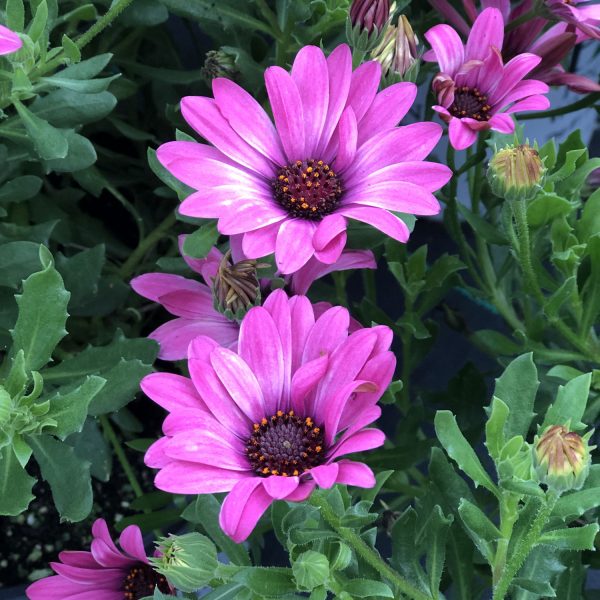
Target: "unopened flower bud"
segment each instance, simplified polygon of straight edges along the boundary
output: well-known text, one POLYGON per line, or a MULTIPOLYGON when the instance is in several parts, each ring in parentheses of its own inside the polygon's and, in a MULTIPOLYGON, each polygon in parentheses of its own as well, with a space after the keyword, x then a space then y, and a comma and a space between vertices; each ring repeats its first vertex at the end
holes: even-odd
POLYGON ((545 170, 542 160, 537 150, 526 144, 515 146, 508 146, 496 152, 490 161, 488 171, 488 179, 492 190, 494 194, 509 201, 521 200, 525 201, 534 198, 543 185, 545 170))
POLYGON ((389 0, 353 0, 346 26, 346 32, 348 40, 351 46, 357 50, 363 52, 367 52, 373 49, 380 41, 389 19, 390 15, 390 5, 389 0))
POLYGON ((379 44, 371 53, 371 57, 382 65, 382 70, 384 77, 384 82, 387 86, 400 81, 410 81, 415 82, 419 71, 420 61, 418 50, 418 39, 405 15, 400 15, 397 26, 391 25, 387 29, 383 38, 379 44))
POLYGON ((223 48, 207 52, 204 64, 201 71, 204 78, 209 84, 213 79, 221 77, 234 80, 238 74, 234 55, 223 48))
POLYGON ((540 482, 547 485, 551 489, 560 493, 570 490, 578 490, 583 486, 588 474, 591 460, 590 451, 594 448, 587 445, 592 432, 582 436, 569 430, 569 426, 554 425, 546 428, 542 435, 535 438, 533 457, 535 469, 540 482))
POLYGON ((223 257, 219 266, 213 285, 214 307, 232 321, 242 319, 249 309, 260 304, 261 298, 261 292, 256 270, 270 266, 265 264, 258 264, 256 260, 246 259, 234 264, 230 262, 231 251, 228 251, 223 257))
POLYGON ((184 592, 193 592, 207 585, 214 576, 218 567, 217 552, 215 545, 209 538, 196 532, 176 536, 171 535, 167 538, 163 538, 159 544, 160 556, 150 560, 157 571, 163 575, 178 589, 184 592))

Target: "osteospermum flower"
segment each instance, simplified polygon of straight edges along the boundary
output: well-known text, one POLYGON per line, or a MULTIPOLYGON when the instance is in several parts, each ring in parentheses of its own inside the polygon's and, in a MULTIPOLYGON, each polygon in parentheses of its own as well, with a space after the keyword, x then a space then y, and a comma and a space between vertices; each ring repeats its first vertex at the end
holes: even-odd
POLYGON ((380 430, 368 427, 382 413, 376 403, 390 383, 395 365, 395 357, 389 350, 393 332, 382 326, 362 329, 349 335, 349 313, 344 307, 332 307, 317 318, 305 296, 288 297, 282 290, 276 290, 266 301, 264 306, 251 309, 242 321, 237 352, 221 347, 207 337, 199 337, 190 344, 188 363, 191 379, 168 373, 151 374, 142 380, 141 387, 146 394, 169 412, 163 425, 164 436, 150 447, 144 459, 148 466, 160 469, 154 481, 157 488, 174 493, 193 494, 229 492, 222 506, 220 520, 221 528, 238 543, 245 540, 273 500, 301 501, 307 498, 316 485, 326 488, 338 483, 367 487, 374 486, 374 474, 365 464, 343 458, 347 454, 374 448, 383 444, 384 436, 380 430))
MULTIPOLYGON (((237 343, 239 326, 236 321, 227 317, 215 308, 212 287, 224 257, 223 253, 213 247, 205 259, 196 259, 186 256, 183 250, 183 241, 185 236, 181 236, 179 242, 181 254, 190 268, 201 276, 205 283, 178 275, 165 273, 151 273, 140 275, 131 281, 132 288, 140 295, 161 305, 169 312, 177 317, 161 325, 148 336, 159 344, 159 358, 166 360, 180 360, 186 358, 189 342, 200 335, 206 335, 225 347, 231 347, 237 343)), ((314 281, 334 271, 364 268, 376 269, 376 263, 372 252, 364 250, 345 250, 334 265, 327 265, 311 259, 299 270, 285 280, 292 293, 305 294, 314 281)), ((233 267, 251 263, 243 256, 239 236, 231 239, 233 267)), ((322 302, 314 306, 319 314, 331 306, 322 302)), ((361 326, 353 320, 353 330, 361 326)))
POLYGON ((600 5, 596 3, 588 2, 588 0, 546 0, 545 4, 554 17, 565 23, 572 25, 582 33, 587 38, 600 39, 600 5))
POLYGON ((6 27, 0 24, 0 55, 4 55, 16 52, 22 47, 22 42, 19 36, 15 33, 6 27))
POLYGON ((548 93, 548 86, 540 81, 523 79, 527 74, 540 63, 540 56, 528 53, 520 54, 504 65, 501 54, 504 32, 504 23, 500 11, 494 8, 487 8, 477 17, 465 47, 455 29, 445 24, 434 26, 424 35, 432 47, 441 72, 433 79, 433 88, 437 95, 439 104, 433 107, 449 125, 449 136, 452 146, 457 149, 463 149, 474 144, 479 131, 493 129, 502 133, 513 133, 515 126, 511 114, 526 110, 543 110, 549 107, 549 100, 541 94, 548 93))
POLYGON ((248 258, 258 258, 275 253, 277 266, 283 274, 294 273, 313 257, 324 264, 335 264, 346 243, 346 218, 354 219, 370 224, 403 243, 410 236, 406 224, 391 211, 428 215, 439 212, 439 205, 432 193, 448 181, 452 172, 444 165, 423 161, 440 139, 441 130, 435 123, 418 123, 402 127, 394 127, 408 111, 417 93, 414 84, 402 82, 377 93, 382 67, 372 60, 352 71, 351 51, 346 45, 339 46, 326 58, 320 49, 310 45, 300 49, 290 73, 279 67, 268 68, 264 76, 275 125, 251 95, 227 78, 212 81, 214 97, 185 97, 180 104, 185 121, 213 146, 178 140, 160 146, 157 158, 176 177, 197 191, 181 203, 181 214, 203 218, 218 218, 218 230, 225 235, 243 234, 242 249, 248 258))
POLYGON ((140 529, 133 525, 126 527, 121 534, 119 541, 122 550, 119 550, 112 540, 106 522, 102 519, 97 519, 93 525, 91 551, 64 551, 59 554, 59 562, 49 564, 56 575, 44 578, 33 583, 26 590, 27 597, 32 600, 139 600, 147 596, 152 596, 156 587, 162 592, 169 593, 171 589, 166 579, 152 568, 146 555, 140 529))

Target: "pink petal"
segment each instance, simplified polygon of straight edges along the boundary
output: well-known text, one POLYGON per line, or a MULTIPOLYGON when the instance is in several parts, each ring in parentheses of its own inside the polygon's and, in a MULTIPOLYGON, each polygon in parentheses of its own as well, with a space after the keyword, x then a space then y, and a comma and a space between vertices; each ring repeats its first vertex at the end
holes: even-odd
POLYGON ((347 338, 350 318, 347 309, 338 306, 329 309, 318 318, 307 337, 303 354, 302 363, 306 363, 327 354, 331 352, 343 341, 347 338))
POLYGON ((214 96, 220 111, 240 137, 265 156, 278 165, 282 165, 286 162, 277 132, 271 120, 258 102, 247 92, 241 87, 228 79, 222 78, 213 79, 212 86, 214 96))
POLYGON ((370 174, 364 179, 363 183, 356 183, 353 187, 348 189, 348 193, 355 189, 368 188, 373 185, 390 181, 402 181, 417 185, 428 191, 432 192, 441 188, 449 181, 452 176, 452 170, 444 164, 424 161, 408 161, 387 166, 370 174))
POLYGON ((508 114, 504 113, 498 113, 491 118, 489 122, 491 128, 502 133, 507 134, 513 133, 515 129, 515 124, 512 118, 508 114))
POLYGON ((458 150, 463 150, 475 143, 477 137, 477 133, 471 129, 458 118, 452 118, 449 124, 449 139, 452 146, 458 150))
POLYGON ((464 46, 459 36, 453 28, 447 25, 443 24, 434 26, 425 33, 426 39, 432 47, 441 72, 453 77, 464 62, 464 46))
POLYGON ((261 229, 270 225, 277 224, 285 220, 288 216, 287 212, 274 202, 271 197, 267 200, 255 199, 237 202, 234 210, 220 217, 218 224, 218 231, 224 235, 231 235, 242 234, 252 230, 261 229))
POLYGON ((330 457, 331 460, 343 455, 370 450, 382 446, 385 441, 385 435, 380 429, 365 429, 348 438, 338 445, 335 452, 330 457))
POLYGON ((262 479, 263 486, 267 494, 272 498, 278 500, 283 499, 295 492, 299 484, 299 477, 270 476, 266 478, 262 479))
MULTIPOLYGON (((230 490, 239 482, 250 478, 247 472, 224 469, 218 467, 187 462, 176 461, 167 465, 158 472, 153 483, 159 490, 180 494, 202 494, 226 492, 230 490)), ((214 461, 218 463, 218 457, 215 457, 214 461)))
POLYGON ((291 386, 291 408, 298 414, 307 414, 307 408, 304 401, 307 395, 311 393, 322 379, 327 371, 329 363, 329 359, 328 355, 323 355, 304 364, 294 373, 291 386))
POLYGON ((319 261, 325 264, 331 265, 336 263, 341 255, 342 252, 346 245, 347 239, 347 234, 345 230, 338 234, 321 250, 315 250, 314 258, 319 261))
POLYGON ((51 576, 39 580, 28 586, 25 592, 28 600, 78 600, 82 598, 85 600, 121 600, 123 596, 122 591, 113 591, 95 588, 93 592, 86 592, 84 588, 80 585, 67 580, 60 576, 51 576))
POLYGON ((187 432, 193 429, 195 430, 202 429, 206 436, 217 439, 233 448, 239 448, 240 438, 215 419, 211 412, 206 409, 200 409, 181 407, 175 411, 167 415, 162 426, 163 432, 168 436, 174 436, 180 433, 187 432))
POLYGON ((357 205, 347 205, 338 209, 338 213, 353 219, 367 223, 378 229, 387 235, 403 243, 408 240, 410 233, 405 223, 397 217, 386 210, 367 206, 357 205))
POLYGON ((407 82, 401 82, 392 85, 386 88, 377 94, 368 110, 360 122, 358 137, 358 145, 360 146, 368 139, 381 132, 396 126, 407 113, 415 100, 417 92, 417 88, 415 84, 407 82))
POLYGON ((303 479, 297 489, 284 499, 289 502, 302 502, 308 499, 315 487, 315 482, 310 479, 309 480, 303 479))
POLYGON ((236 542, 240 543, 246 540, 256 525, 258 521, 272 502, 271 496, 267 493, 262 484, 264 480, 256 476, 237 483, 225 499, 221 508, 219 519, 220 525, 224 532, 236 542))
POLYGON ((307 340, 314 326, 315 319, 313 307, 308 298, 301 296, 295 296, 289 300, 291 320, 291 338, 293 342, 291 345, 291 373, 295 373, 302 363, 307 340))
POLYGON ((277 130, 285 153, 290 163, 296 160, 302 160, 306 159, 305 144, 304 114, 301 97, 296 84, 288 72, 279 67, 275 66, 268 68, 265 72, 265 82, 277 130))
POLYGON ((240 183, 215 186, 205 186, 199 191, 188 196, 179 206, 179 213, 197 218, 205 218, 232 217, 239 211, 251 209, 256 206, 261 207, 270 207, 273 203, 273 198, 271 190, 267 189, 262 184, 240 185, 240 183))
POLYGON ((540 63, 541 58, 534 54, 525 53, 517 56, 512 59, 505 65, 502 79, 494 95, 490 98, 490 102, 494 105, 501 103, 504 96, 511 92, 516 85, 532 70, 540 63))
POLYGON ((280 228, 277 236, 275 254, 277 266, 283 274, 289 274, 295 272, 305 264, 311 257, 314 253, 314 249, 312 239, 317 226, 311 221, 295 218, 284 221, 280 228))
POLYGON ((166 455, 165 448, 171 440, 167 437, 161 437, 146 450, 144 457, 144 464, 149 467, 159 469, 174 461, 166 455))
MULTIPOLYGON (((547 110, 550 106, 550 100, 546 96, 534 95, 536 96, 531 96, 514 104, 506 110, 506 113, 510 114, 518 112, 533 110, 547 110)), ((498 113, 495 117, 500 116, 498 113)))
POLYGON ((140 528, 135 525, 130 525, 123 530, 119 538, 119 542, 123 550, 133 557, 144 563, 148 562, 146 553, 143 542, 140 528))
POLYGON ((0 24, 0 55, 4 55, 12 53, 18 51, 22 46, 22 42, 19 36, 14 32, 0 24))
POLYGON ((310 474, 319 487, 327 489, 332 487, 336 483, 336 479, 338 475, 339 468, 337 463, 331 463, 333 464, 323 465, 311 469, 310 474))
POLYGON ((337 156, 334 163, 334 167, 338 172, 342 172, 352 164, 356 153, 358 133, 357 128, 357 123, 355 115, 351 107, 347 107, 344 111, 340 120, 338 132, 339 143, 337 156))
POLYGON ((549 89, 548 85, 541 81, 533 80, 527 79, 529 80, 523 80, 519 82, 513 87, 512 91, 503 97, 502 102, 504 106, 516 101, 535 95, 540 95, 548 93, 549 89))
POLYGON ((346 230, 346 221, 344 217, 338 214, 331 214, 324 217, 318 224, 312 240, 314 249, 320 251, 324 250, 338 235, 346 230))
POLYGON ((375 404, 367 405, 362 401, 364 397, 369 395, 361 392, 359 402, 356 396, 353 401, 347 405, 347 409, 341 417, 347 421, 343 424, 341 420, 338 430, 343 432, 334 445, 329 448, 327 457, 331 459, 335 458, 337 450, 343 443, 364 428, 377 420, 381 415, 381 408, 375 404))
POLYGON ((179 375, 168 373, 151 373, 142 379, 140 386, 143 392, 150 398, 166 410, 170 412, 184 407, 191 408, 198 408, 206 410, 206 406, 198 393, 191 380, 185 377, 179 375))
POLYGON ((93 570, 52 562, 49 564, 57 574, 71 582, 84 586, 93 585, 93 583, 99 580, 100 583, 106 583, 111 580, 122 578, 123 574, 122 569, 112 569, 108 568, 100 570, 93 570))
POLYGON ((338 477, 337 475, 336 483, 338 483, 366 488, 373 488, 376 482, 374 475, 371 469, 363 463, 347 460, 343 460, 336 463, 339 468, 338 477))
POLYGON ((261 258, 275 252, 277 235, 281 226, 279 222, 265 227, 244 233, 242 240, 242 248, 245 255, 249 258, 261 258))
POLYGON ((356 121, 359 123, 373 102, 379 86, 381 78, 381 65, 375 61, 367 61, 362 64, 353 72, 348 97, 347 105, 351 107, 356 117, 356 121))
POLYGON ((199 259, 191 257, 185 254, 183 248, 187 235, 182 234, 178 236, 178 245, 179 251, 187 265, 196 273, 201 274, 206 284, 210 287, 212 284, 212 280, 216 274, 218 267, 224 254, 218 248, 213 247, 205 258, 199 259))
POLYGON ((160 297, 171 292, 186 291, 195 292, 201 294, 209 295, 210 291, 206 286, 198 282, 178 275, 163 273, 148 273, 139 276, 131 280, 130 284, 134 291, 140 295, 155 302, 160 302, 160 297))
POLYGON ((466 46, 465 57, 466 61, 474 60, 485 60, 490 50, 490 47, 501 49, 503 45, 504 31, 504 23, 502 15, 498 9, 494 8, 486 8, 475 21, 471 30, 466 46))
POLYGON ((176 316, 188 319, 214 319, 218 313, 214 310, 212 293, 205 285, 203 288, 196 291, 183 290, 179 291, 173 291, 160 296, 159 301, 167 311, 176 316))
POLYGON ((84 551, 61 551, 58 556, 59 560, 63 563, 69 565, 82 567, 90 569, 97 569, 101 567, 94 559, 90 552, 84 551))
POLYGON ((327 116, 329 101, 329 75, 326 60, 322 50, 315 46, 308 45, 301 48, 297 54, 292 67, 291 76, 297 87, 303 105, 303 113, 306 117, 305 122, 305 146, 304 151, 305 157, 313 157, 320 140, 327 116))
POLYGON ((186 96, 181 101, 181 111, 184 118, 192 128, 229 158, 239 164, 268 178, 274 175, 273 164, 264 156, 256 150, 233 130, 231 126, 219 109, 216 101, 210 98, 195 96, 186 96))

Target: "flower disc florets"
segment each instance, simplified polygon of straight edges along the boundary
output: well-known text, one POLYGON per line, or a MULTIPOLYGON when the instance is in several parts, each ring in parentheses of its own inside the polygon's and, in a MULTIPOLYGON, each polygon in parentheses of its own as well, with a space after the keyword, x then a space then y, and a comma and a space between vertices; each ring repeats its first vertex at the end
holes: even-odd
POLYGON ((453 116, 461 118, 465 117, 474 119, 480 121, 488 121, 490 117, 489 112, 491 108, 487 101, 487 96, 483 94, 476 88, 471 88, 467 86, 463 86, 455 90, 453 103, 448 110, 453 116))
POLYGON ((157 586, 160 591, 168 594, 170 590, 169 586, 165 577, 156 572, 150 565, 140 563, 130 569, 126 577, 123 585, 124 595, 124 600, 137 600, 152 595, 157 586))
POLYGON ((318 220, 334 211, 342 194, 342 186, 339 178, 330 166, 321 160, 308 159, 304 161, 299 160, 292 164, 279 169, 273 184, 275 200, 293 216, 306 219, 318 220))
POLYGON ((317 427, 311 417, 302 418, 298 416, 292 410, 286 413, 279 411, 269 419, 263 418, 260 423, 253 424, 254 431, 248 441, 246 450, 252 466, 257 474, 266 477, 270 475, 281 476, 297 476, 306 471, 323 463, 325 455, 324 450, 324 432, 322 427, 317 427))

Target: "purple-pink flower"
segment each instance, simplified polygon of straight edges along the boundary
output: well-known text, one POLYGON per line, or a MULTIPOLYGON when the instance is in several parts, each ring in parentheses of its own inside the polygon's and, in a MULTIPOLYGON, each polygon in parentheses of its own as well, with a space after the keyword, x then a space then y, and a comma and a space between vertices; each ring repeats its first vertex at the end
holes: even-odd
POLYGON ((413 83, 399 83, 378 93, 382 67, 372 60, 352 71, 352 55, 347 45, 340 45, 326 58, 321 49, 310 45, 299 50, 290 73, 277 66, 265 71, 266 87, 275 124, 254 97, 230 80, 219 78, 212 81, 214 97, 185 97, 181 102, 182 114, 191 127, 212 145, 176 140, 158 148, 158 159, 175 177, 197 190, 180 205, 181 214, 202 218, 218 218, 218 230, 225 235, 243 235, 242 248, 248 258, 260 258, 274 253, 278 269, 284 274, 292 274, 313 258, 328 265, 337 262, 346 243, 347 217, 365 222, 404 243, 410 234, 406 225, 394 212, 428 215, 435 214, 441 209, 432 192, 445 185, 452 173, 445 165, 423 161, 437 143, 442 132, 436 123, 418 123, 396 128, 413 103, 417 91, 413 83))
POLYGON ((146 555, 140 529, 133 525, 126 527, 121 534, 119 541, 122 550, 119 550, 112 540, 106 522, 102 519, 97 519, 93 525, 91 551, 64 551, 59 554, 59 562, 49 564, 56 575, 44 578, 33 583, 26 590, 27 597, 31 600, 137 600, 152 595, 156 586, 162 592, 169 593, 171 589, 165 577, 153 570, 146 555))
POLYGON ((572 25, 582 33, 585 37, 600 40, 600 4, 592 3, 587 0, 546 0, 545 4, 554 17, 563 22, 572 25))
MULTIPOLYGON (((237 342, 239 331, 238 323, 229 319, 215 308, 212 289, 214 280, 223 257, 222 252, 213 247, 205 259, 195 259, 185 255, 183 251, 183 241, 186 236, 180 236, 179 243, 181 253, 188 266, 203 279, 204 283, 178 275, 165 273, 151 273, 140 275, 131 281, 132 288, 140 295, 159 304, 176 317, 155 329, 148 337, 155 340, 159 345, 159 358, 166 360, 185 360, 190 342, 199 335, 206 335, 224 347, 233 347, 237 342)), ((292 294, 305 294, 315 280, 335 271, 364 268, 376 269, 376 262, 372 252, 365 250, 344 250, 336 263, 332 265, 323 264, 312 258, 302 268, 286 278, 286 284, 292 294)), ((230 240, 234 264, 245 259, 241 249, 240 236, 234 237, 230 240)), ((326 303, 317 303, 314 308, 319 314, 331 306, 326 303)), ((353 330, 361 326, 353 320, 353 330)))
POLYGON ((504 34, 504 23, 500 11, 494 8, 488 8, 479 15, 474 23, 465 47, 455 29, 445 24, 434 26, 424 35, 432 47, 441 72, 434 78, 432 86, 440 104, 433 107, 449 125, 449 136, 452 146, 457 149, 465 149, 474 143, 479 131, 491 129, 504 133, 513 133, 515 126, 511 114, 526 110, 543 110, 549 107, 549 100, 541 94, 547 93, 549 87, 543 82, 523 78, 540 63, 540 56, 528 53, 520 54, 504 65, 501 53, 504 34))
POLYGON ((228 492, 220 513, 220 526, 234 541, 241 542, 251 533, 260 517, 274 500, 304 501, 316 486, 328 488, 338 483, 367 487, 375 485, 374 475, 367 465, 343 457, 348 454, 378 447, 384 443, 384 433, 369 426, 382 414, 377 402, 391 381, 395 366, 395 357, 389 350, 393 333, 385 326, 363 328, 349 335, 350 316, 344 307, 332 307, 316 318, 310 303, 305 296, 288 297, 281 289, 270 294, 263 306, 252 308, 242 320, 237 352, 220 346, 208 337, 199 337, 190 344, 187 362, 191 379, 168 373, 151 374, 142 380, 142 390, 153 400, 169 412, 163 424, 164 435, 148 449, 145 458, 147 466, 160 469, 155 479, 155 487, 172 493, 193 494, 228 492))
POLYGON ((22 42, 20 38, 17 34, 6 27, 0 24, 0 55, 4 55, 16 52, 22 47, 22 42))

